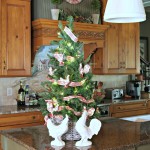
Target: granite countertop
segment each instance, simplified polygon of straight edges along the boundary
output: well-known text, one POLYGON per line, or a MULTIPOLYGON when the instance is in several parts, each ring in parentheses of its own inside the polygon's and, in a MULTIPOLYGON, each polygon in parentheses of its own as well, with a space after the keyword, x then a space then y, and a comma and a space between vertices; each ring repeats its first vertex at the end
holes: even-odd
POLYGON ((9 105, 7 106, 0 106, 0 114, 11 114, 20 113, 29 112, 36 111, 40 111, 39 106, 34 106, 30 107, 32 106, 28 107, 19 107, 16 105, 9 105))
POLYGON ((54 148, 50 146, 50 142, 53 138, 49 137, 47 127, 43 125, 43 126, 28 127, 19 129, 16 129, 3 131, 0 133, 9 138, 25 147, 28 150, 79 150, 77 149, 84 150, 134 150, 140 147, 150 144, 150 121, 144 122, 130 122, 115 118, 101 118, 102 126, 102 127, 98 135, 94 135, 92 139, 93 143, 94 144, 90 147, 86 147, 78 148, 73 145, 75 145, 75 141, 66 141, 66 146, 62 148, 54 148))

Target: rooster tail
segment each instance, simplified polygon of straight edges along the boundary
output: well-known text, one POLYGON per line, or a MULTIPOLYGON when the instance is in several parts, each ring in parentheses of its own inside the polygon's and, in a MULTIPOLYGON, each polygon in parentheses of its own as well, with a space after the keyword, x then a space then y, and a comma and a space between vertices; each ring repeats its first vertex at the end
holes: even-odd
POLYGON ((90 123, 90 126, 89 126, 91 133, 92 131, 92 137, 94 134, 97 135, 101 128, 101 124, 102 125, 100 121, 97 119, 92 119, 90 123))

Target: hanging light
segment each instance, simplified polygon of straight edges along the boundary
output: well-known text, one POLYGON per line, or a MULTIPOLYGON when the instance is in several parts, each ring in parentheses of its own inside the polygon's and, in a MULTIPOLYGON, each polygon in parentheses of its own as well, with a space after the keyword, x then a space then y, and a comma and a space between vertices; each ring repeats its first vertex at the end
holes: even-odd
POLYGON ((104 15, 104 20, 105 22, 120 23, 124 23, 141 22, 146 20, 146 18, 145 11, 142 0, 108 0, 107 3, 104 15))

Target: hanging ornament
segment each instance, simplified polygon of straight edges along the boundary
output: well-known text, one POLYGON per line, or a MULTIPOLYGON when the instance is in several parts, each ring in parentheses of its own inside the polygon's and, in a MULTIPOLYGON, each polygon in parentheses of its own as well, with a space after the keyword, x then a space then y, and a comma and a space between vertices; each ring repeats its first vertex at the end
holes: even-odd
POLYGON ((81 2, 83 0, 67 0, 65 1, 71 4, 77 4, 81 2))
POLYGON ((57 102, 52 100, 45 100, 45 101, 47 105, 47 109, 52 115, 54 111, 58 111, 58 107, 59 107, 57 102), (57 104, 56 105, 56 103, 57 103, 57 104))
POLYGON ((82 76, 83 76, 84 72, 86 75, 88 73, 90 69, 90 65, 86 64, 83 69, 81 62, 79 66, 79 71, 82 76))
POLYGON ((64 30, 68 36, 73 40, 71 41, 77 42, 78 40, 78 39, 72 32, 69 28, 65 26, 64 30))
POLYGON ((75 58, 71 56, 67 56, 66 59, 68 61, 72 62, 76 59, 75 58))
POLYGON ((63 66, 64 65, 63 58, 63 54, 55 53, 54 56, 59 62, 59 66, 63 66))
POLYGON ((58 84, 60 85, 64 85, 65 87, 70 83, 69 79, 69 75, 65 78, 67 79, 60 78, 60 80, 58 80, 58 84))
POLYGON ((52 76, 53 76, 53 75, 56 70, 56 69, 53 70, 51 66, 49 69, 49 75, 52 76))

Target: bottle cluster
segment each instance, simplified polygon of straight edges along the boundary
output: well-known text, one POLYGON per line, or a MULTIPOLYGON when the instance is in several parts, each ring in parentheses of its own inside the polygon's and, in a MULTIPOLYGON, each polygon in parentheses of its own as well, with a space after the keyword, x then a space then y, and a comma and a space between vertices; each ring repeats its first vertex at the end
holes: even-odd
POLYGON ((17 102, 17 106, 27 106, 38 105, 37 95, 35 93, 29 94, 29 85, 28 84, 24 85, 23 86, 23 82, 21 80, 20 82, 20 88, 18 90, 17 102))

